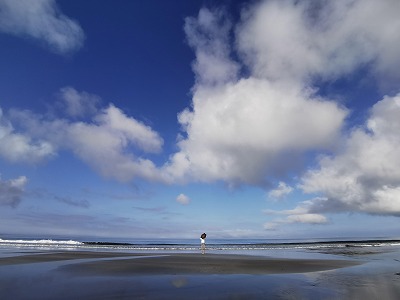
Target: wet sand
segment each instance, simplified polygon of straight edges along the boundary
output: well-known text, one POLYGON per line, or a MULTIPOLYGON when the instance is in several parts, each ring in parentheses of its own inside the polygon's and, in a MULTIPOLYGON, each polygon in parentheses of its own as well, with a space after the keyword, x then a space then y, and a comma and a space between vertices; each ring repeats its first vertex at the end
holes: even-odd
POLYGON ((180 253, 138 253, 69 251, 67 252, 48 252, 29 254, 18 254, 0 258, 0 299, 357 299, 398 299, 400 295, 400 262, 399 252, 357 256, 334 259, 290 259, 248 255, 180 253))
POLYGON ((243 255, 205 254, 207 255, 191 254, 166 254, 160 255, 132 254, 100 252, 61 252, 59 253, 35 254, 4 258, 0 258, 0 265, 30 264, 34 263, 84 259, 97 259, 93 261, 77 263, 66 265, 59 268, 66 271, 89 275, 143 275, 147 274, 151 275, 198 274, 270 274, 293 273, 300 273, 320 271, 352 266, 360 263, 348 260, 296 259, 273 258, 243 255))
POLYGON ((76 272, 83 274, 130 275, 186 275, 190 274, 194 275, 207 274, 272 274, 313 272, 340 268, 357 265, 357 262, 342 260, 315 260, 293 259, 282 259, 251 256, 237 255, 208 254, 204 255, 194 254, 170 254, 172 255, 152 256, 143 256, 139 257, 113 260, 104 260, 70 265, 63 268, 65 270, 76 272))
POLYGON ((58 261, 70 260, 85 259, 108 258, 112 258, 132 256, 140 256, 141 254, 118 253, 110 252, 100 252, 78 251, 69 251, 67 252, 43 252, 31 254, 23 254, 14 256, 4 257, 0 257, 0 266, 4 265, 25 264, 45 262, 58 261))

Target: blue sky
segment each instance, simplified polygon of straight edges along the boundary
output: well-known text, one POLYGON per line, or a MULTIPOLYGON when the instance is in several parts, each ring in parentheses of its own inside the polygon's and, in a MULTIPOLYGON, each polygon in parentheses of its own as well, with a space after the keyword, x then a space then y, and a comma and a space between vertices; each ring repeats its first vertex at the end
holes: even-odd
POLYGON ((142 1, 0 0, 0 234, 142 238, 193 238, 205 230, 209 237, 228 238, 397 237, 400 212, 400 70, 400 20, 400 3, 396 0, 348 0, 316 2, 307 0, 225 1, 142 1))

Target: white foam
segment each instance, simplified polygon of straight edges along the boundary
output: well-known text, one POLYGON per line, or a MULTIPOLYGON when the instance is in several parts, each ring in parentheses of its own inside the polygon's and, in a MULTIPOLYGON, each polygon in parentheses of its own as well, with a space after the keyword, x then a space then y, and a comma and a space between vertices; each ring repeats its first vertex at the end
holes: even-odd
POLYGON ((6 240, 0 239, 0 245, 48 245, 55 246, 60 245, 60 246, 64 245, 77 246, 84 244, 83 243, 76 241, 70 240, 66 241, 56 240, 47 239, 37 240, 6 240))

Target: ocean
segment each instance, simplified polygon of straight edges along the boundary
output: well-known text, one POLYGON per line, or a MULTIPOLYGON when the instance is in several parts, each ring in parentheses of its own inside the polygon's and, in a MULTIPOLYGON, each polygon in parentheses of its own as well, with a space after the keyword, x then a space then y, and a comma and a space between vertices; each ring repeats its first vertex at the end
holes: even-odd
MULTIPOLYGON (((200 245, 200 239, 141 239, 91 238, 62 239, 52 238, 13 238, 9 236, 0 236, 0 253, 12 251, 29 252, 37 250, 46 250, 63 251, 67 250, 82 251, 113 251, 136 252, 182 252, 187 253, 199 251, 200 245)), ((265 255, 272 255, 278 253, 289 253, 295 251, 310 252, 332 252, 344 250, 364 249, 366 251, 382 248, 400 247, 400 238, 371 238, 363 239, 357 238, 335 239, 215 239, 207 238, 207 251, 214 253, 227 253, 265 255)))

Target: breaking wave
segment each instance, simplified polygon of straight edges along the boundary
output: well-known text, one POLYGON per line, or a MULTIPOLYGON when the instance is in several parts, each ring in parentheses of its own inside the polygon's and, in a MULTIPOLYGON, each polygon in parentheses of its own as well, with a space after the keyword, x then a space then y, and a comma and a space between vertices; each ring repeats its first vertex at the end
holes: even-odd
MULTIPOLYGON (((63 250, 114 250, 137 251, 197 251, 199 248, 199 244, 193 240, 179 240, 172 243, 168 243, 162 240, 148 241, 131 241, 127 242, 123 241, 86 241, 66 240, 44 239, 0 239, 0 247, 5 248, 36 249, 63 250)), ((400 246, 400 240, 396 239, 385 240, 369 239, 370 240, 324 241, 302 241, 268 242, 257 240, 210 240, 207 244, 207 249, 214 251, 238 251, 265 250, 296 249, 313 250, 344 249, 355 248, 400 246)))

